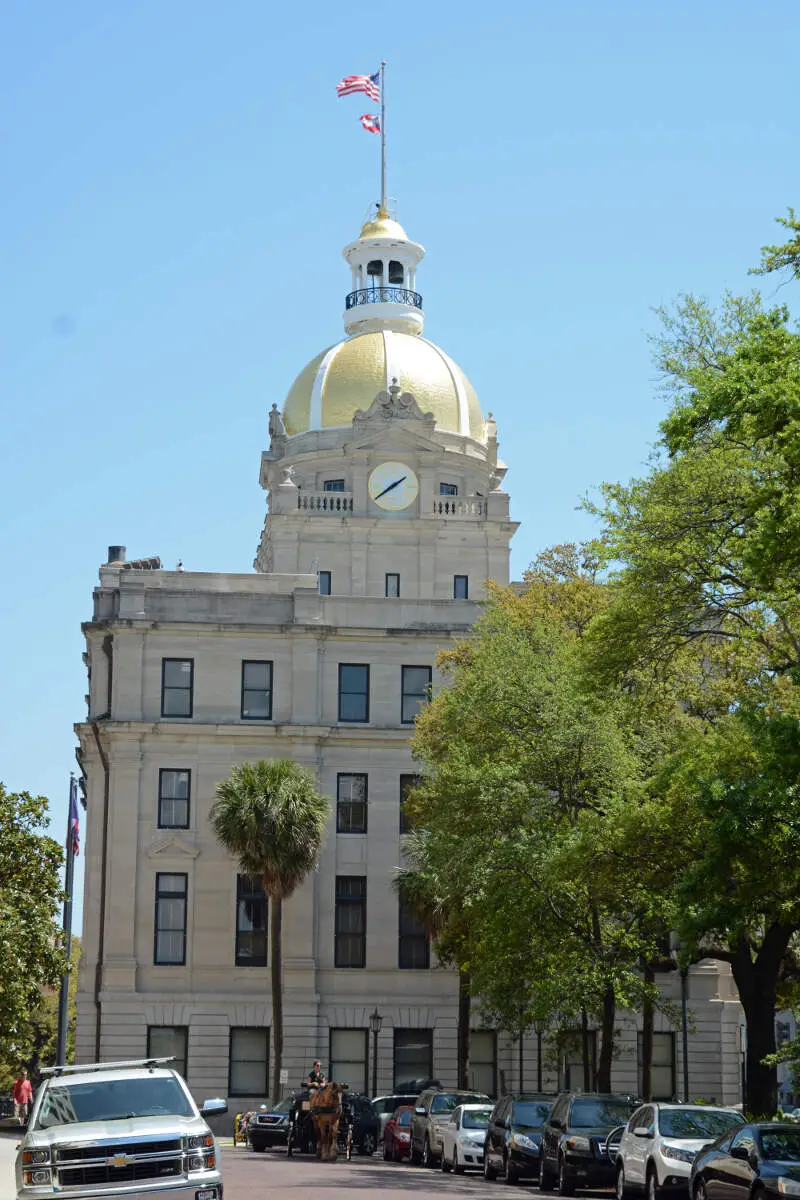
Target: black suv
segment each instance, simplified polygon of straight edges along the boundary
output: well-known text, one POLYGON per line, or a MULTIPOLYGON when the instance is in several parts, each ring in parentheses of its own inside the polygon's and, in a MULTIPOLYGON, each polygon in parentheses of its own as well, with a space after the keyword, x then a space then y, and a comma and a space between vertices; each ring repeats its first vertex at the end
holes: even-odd
POLYGON ((539 1177, 541 1134, 553 1105, 553 1097, 538 1095, 518 1094, 505 1097, 497 1103, 490 1116, 484 1148, 484 1178, 494 1181, 501 1172, 508 1183, 512 1184, 523 1178, 539 1177))
POLYGON ((381 1133, 381 1121, 370 1100, 367 1096, 359 1093, 346 1093, 343 1102, 351 1114, 353 1122, 352 1137, 352 1145, 361 1155, 372 1156, 377 1148, 381 1133))
POLYGON ((576 1185, 586 1188, 615 1186, 615 1163, 607 1149, 607 1136, 613 1130, 625 1125, 636 1107, 636 1102, 630 1096, 572 1092, 559 1094, 542 1133, 540 1183, 541 1191, 552 1191, 557 1179, 560 1195, 573 1195, 576 1185))

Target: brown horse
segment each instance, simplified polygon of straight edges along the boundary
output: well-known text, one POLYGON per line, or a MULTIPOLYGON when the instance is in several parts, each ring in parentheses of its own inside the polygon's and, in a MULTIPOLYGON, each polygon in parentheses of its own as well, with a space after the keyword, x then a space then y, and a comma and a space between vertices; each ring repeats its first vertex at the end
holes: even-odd
POLYGON ((330 1083, 310 1093, 309 1106, 314 1127, 317 1158, 323 1161, 336 1161, 338 1156, 337 1149, 338 1130, 342 1111, 342 1095, 345 1089, 340 1084, 330 1083))

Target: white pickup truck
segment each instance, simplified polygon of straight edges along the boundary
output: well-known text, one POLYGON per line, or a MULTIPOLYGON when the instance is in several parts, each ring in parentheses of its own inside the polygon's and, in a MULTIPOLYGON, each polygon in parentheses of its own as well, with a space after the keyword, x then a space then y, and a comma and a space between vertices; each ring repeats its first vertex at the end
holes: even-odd
POLYGON ((53 1068, 43 1072, 46 1078, 38 1090, 25 1136, 19 1147, 16 1164, 17 1200, 50 1200, 67 1195, 75 1200, 121 1197, 138 1200, 223 1200, 220 1153, 205 1117, 228 1110, 225 1099, 208 1100, 199 1111, 182 1077, 167 1065, 172 1059, 150 1059, 53 1068))

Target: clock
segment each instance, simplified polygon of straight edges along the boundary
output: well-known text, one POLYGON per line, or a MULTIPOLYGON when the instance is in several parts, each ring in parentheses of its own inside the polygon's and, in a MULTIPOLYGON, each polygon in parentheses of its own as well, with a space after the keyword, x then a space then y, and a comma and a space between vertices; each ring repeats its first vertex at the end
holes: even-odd
POLYGON ((377 506, 389 512, 396 512, 408 508, 417 497, 419 492, 419 481, 414 471, 402 462, 385 462, 374 468, 369 477, 368 486, 370 497, 377 506))

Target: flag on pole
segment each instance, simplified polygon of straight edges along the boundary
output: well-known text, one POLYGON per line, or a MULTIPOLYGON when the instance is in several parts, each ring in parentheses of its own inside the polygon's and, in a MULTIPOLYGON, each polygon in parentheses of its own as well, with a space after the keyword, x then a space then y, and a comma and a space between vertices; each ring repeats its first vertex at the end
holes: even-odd
POLYGON ((380 71, 370 75, 353 75, 345 76, 336 86, 337 96, 340 97, 354 93, 362 92, 375 102, 380 101, 380 71))
POLYGON ((79 838, 79 823, 78 800, 77 795, 78 789, 77 780, 73 777, 70 781, 70 808, 69 831, 69 840, 71 844, 73 855, 77 856, 79 852, 80 839, 79 838))
POLYGON ((380 125, 380 120, 378 115, 362 114, 360 118, 362 126, 366 131, 377 134, 380 134, 381 130, 380 125))

